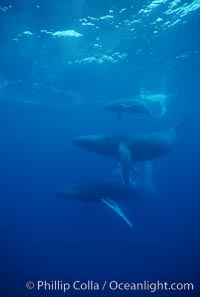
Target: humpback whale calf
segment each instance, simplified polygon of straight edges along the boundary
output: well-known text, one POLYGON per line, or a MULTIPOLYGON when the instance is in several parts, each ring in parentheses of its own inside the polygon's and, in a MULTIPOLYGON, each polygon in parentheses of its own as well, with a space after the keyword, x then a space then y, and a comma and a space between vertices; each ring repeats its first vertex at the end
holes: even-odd
POLYGON ((132 163, 139 161, 146 161, 158 158, 166 154, 174 147, 176 139, 176 134, 180 127, 181 127, 191 119, 187 118, 174 128, 168 130, 163 132, 144 134, 133 135, 131 134, 121 134, 117 135, 109 134, 98 134, 81 136, 73 139, 73 143, 78 146, 89 151, 112 158, 119 160, 124 184, 129 185, 129 179, 132 163))
POLYGON ((71 185, 61 188, 57 189, 55 194, 57 197, 61 197, 70 199, 82 202, 82 203, 101 202, 113 210, 131 227, 133 227, 130 221, 116 203, 115 201, 122 200, 130 200, 135 196, 136 192, 134 188, 125 186, 121 183, 107 182, 99 182, 97 183, 89 184, 85 184, 71 185))
POLYGON ((126 98, 128 99, 123 99, 111 101, 104 105, 102 109, 106 111, 116 112, 118 116, 118 120, 122 118, 122 114, 123 112, 130 113, 138 113, 147 115, 149 117, 154 117, 151 113, 148 107, 145 103, 138 99, 132 99, 126 98))

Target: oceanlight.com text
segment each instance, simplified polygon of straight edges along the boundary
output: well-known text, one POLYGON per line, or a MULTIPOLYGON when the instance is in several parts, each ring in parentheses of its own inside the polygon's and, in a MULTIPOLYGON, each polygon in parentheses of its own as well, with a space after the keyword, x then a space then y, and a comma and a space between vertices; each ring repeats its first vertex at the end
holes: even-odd
POLYGON ((181 283, 182 282, 174 283, 162 282, 158 281, 152 282, 146 280, 142 282, 122 282, 115 280, 109 280, 111 281, 106 280, 102 282, 91 280, 84 281, 76 280, 72 282, 65 281, 59 280, 53 280, 49 281, 45 280, 39 280, 34 282, 29 280, 26 284, 26 288, 29 290, 46 291, 60 291, 64 292, 73 291, 105 291, 103 290, 110 291, 147 291, 151 293, 154 293, 158 291, 194 291, 194 284, 189 282, 181 283))

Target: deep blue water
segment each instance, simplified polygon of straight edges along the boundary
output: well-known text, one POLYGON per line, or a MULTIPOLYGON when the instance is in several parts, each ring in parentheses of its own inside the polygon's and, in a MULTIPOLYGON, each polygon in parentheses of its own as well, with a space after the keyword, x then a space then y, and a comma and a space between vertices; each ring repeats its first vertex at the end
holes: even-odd
POLYGON ((160 296, 197 296, 199 292, 199 251, 200 247, 199 234, 200 219, 199 215, 200 147, 200 83, 200 37, 199 33, 200 17, 200 1, 142 1, 134 2, 126 0, 115 1, 93 0, 55 1, 0 1, 0 128, 1 147, 0 152, 0 188, 1 206, 0 211, 1 233, 1 297, 52 296, 149 296, 153 294, 160 296), (113 174, 117 167, 117 161, 79 149, 72 144, 72 139, 80 135, 99 133, 143 133, 164 131, 175 126, 189 115, 192 120, 179 131, 175 147, 166 155, 152 162, 152 172, 148 177, 151 188, 138 187, 138 196, 130 202, 120 201, 120 206, 133 223, 132 229, 117 215, 101 203, 83 205, 75 201, 55 198, 55 190, 60 187, 73 184, 121 179, 113 174), (117 280, 121 282, 166 281, 170 283, 193 282, 195 291, 155 292, 113 291, 75 291, 65 292, 26 290, 26 281, 59 280, 66 282, 93 280, 102 284, 105 280, 117 280), (143 90, 156 94, 166 94, 166 112, 162 117, 149 119, 143 115, 125 114, 119 123, 114 114, 102 111, 102 105, 109 100, 138 96, 143 90), (52 35, 56 32, 65 32, 68 36, 52 35))

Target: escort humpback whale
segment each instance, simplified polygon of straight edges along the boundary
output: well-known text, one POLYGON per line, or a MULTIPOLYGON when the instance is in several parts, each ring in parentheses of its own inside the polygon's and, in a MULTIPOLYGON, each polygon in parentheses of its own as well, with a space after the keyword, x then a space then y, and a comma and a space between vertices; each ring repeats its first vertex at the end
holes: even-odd
POLYGON ((109 134, 98 134, 82 136, 73 139, 73 143, 78 146, 89 151, 112 158, 119 160, 124 184, 129 185, 129 178, 132 165, 134 162, 141 161, 146 161, 158 158, 166 154, 174 147, 176 140, 176 136, 178 129, 188 122, 192 118, 187 118, 174 128, 168 130, 163 132, 158 132, 146 134, 140 134, 136 135, 128 134, 121 134, 117 135, 109 134))
POLYGON ((138 99, 132 99, 126 98, 128 99, 124 99, 114 100, 109 102, 104 105, 102 109, 105 111, 106 111, 116 112, 119 120, 120 119, 122 118, 122 114, 123 112, 128 113, 135 113, 147 115, 149 117, 154 117, 151 113, 148 107, 145 103, 138 99))
POLYGON ((136 191, 131 187, 126 187, 121 183, 107 182, 100 182, 96 183, 90 184, 85 184, 71 185, 61 188, 57 189, 55 194, 57 197, 61 197, 78 201, 85 203, 101 202, 113 210, 131 227, 133 227, 130 221, 116 203, 115 201, 123 200, 130 200, 136 195, 136 191))

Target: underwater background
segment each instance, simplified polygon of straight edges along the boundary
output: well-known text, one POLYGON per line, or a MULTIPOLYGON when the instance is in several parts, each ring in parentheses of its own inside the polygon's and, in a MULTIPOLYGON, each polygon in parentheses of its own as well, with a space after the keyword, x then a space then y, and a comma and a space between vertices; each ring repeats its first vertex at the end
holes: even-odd
MULTIPOLYGON (((101 283, 105 280, 117 280, 121 282, 165 281, 169 282, 192 282, 196 290, 188 292, 155 292, 156 296, 195 296, 199 295, 200 205, 199 197, 200 185, 200 111, 200 32, 200 1, 162 0, 143 1, 119 0, 64 0, 12 1, 0 1, 0 140, 0 186, 1 206, 0 211, 1 233, 1 297, 60 296, 64 292, 27 290, 25 282, 43 280, 82 281, 93 280, 101 283), (69 184, 87 183, 105 180, 121 180, 116 172, 117 161, 99 156, 75 147, 72 143, 73 138, 84 134, 105 133, 143 133, 164 131, 175 126, 190 115, 192 120, 179 131, 175 148, 170 153, 152 162, 145 177, 147 187, 138 187, 138 196, 130 202, 121 202, 124 211, 134 224, 132 229, 113 212, 100 203, 82 205, 76 201, 54 197, 56 189, 69 184), (102 111, 102 106, 110 100, 139 97, 146 101, 156 114, 162 110, 162 116, 149 119, 143 115, 125 114, 120 122, 113 113, 102 111)), ((71 291, 64 294, 70 296, 147 296, 153 294, 149 292, 113 291, 71 291)))

